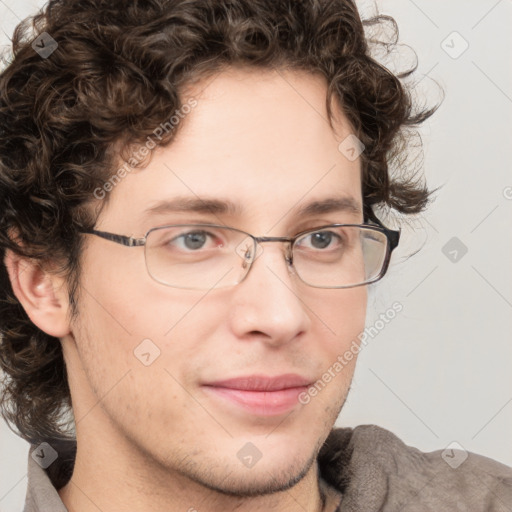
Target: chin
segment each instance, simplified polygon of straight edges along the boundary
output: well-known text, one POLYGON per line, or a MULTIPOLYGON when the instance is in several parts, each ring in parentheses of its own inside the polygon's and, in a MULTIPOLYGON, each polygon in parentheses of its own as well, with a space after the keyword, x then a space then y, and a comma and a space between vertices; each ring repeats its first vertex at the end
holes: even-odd
POLYGON ((274 457, 264 463, 262 457, 252 468, 244 467, 241 463, 234 466, 228 463, 221 468, 209 469, 202 474, 188 475, 198 484, 224 495, 228 496, 244 498, 269 495, 285 491, 294 486, 304 478, 312 468, 318 454, 315 452, 305 461, 303 455, 298 459, 296 454, 291 454, 286 461, 281 457, 274 457))

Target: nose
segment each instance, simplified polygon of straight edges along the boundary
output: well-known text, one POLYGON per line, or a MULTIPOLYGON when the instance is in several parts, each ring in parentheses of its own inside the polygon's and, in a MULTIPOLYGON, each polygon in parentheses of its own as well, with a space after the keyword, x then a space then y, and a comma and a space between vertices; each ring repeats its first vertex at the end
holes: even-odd
POLYGON ((300 290, 304 285, 293 275, 293 271, 285 260, 283 244, 263 244, 261 253, 253 263, 249 273, 244 280, 233 288, 232 303, 230 310, 230 322, 233 333, 239 338, 257 338, 268 344, 277 346, 292 341, 309 328, 310 320, 307 307, 301 299, 300 290))

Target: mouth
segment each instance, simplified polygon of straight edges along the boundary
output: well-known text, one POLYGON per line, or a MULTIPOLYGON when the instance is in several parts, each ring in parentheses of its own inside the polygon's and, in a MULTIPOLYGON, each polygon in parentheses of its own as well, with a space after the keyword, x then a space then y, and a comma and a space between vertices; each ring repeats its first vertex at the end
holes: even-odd
POLYGON ((311 380, 295 374, 286 374, 273 377, 257 375, 246 376, 203 384, 203 389, 216 399, 254 415, 261 416, 276 416, 288 413, 301 404, 297 397, 312 384, 311 380))

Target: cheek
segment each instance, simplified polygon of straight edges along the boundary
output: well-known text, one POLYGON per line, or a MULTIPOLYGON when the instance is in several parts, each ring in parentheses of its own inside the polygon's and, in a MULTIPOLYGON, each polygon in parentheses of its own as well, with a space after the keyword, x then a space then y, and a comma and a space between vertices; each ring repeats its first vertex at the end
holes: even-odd
MULTIPOLYGON (((208 337, 214 332, 223 316, 220 312, 221 305, 210 306, 203 293, 187 293, 155 284, 138 281, 133 275, 128 284, 120 279, 111 279, 108 286, 101 278, 91 278, 86 286, 87 290, 80 304, 80 316, 76 332, 82 366, 85 372, 82 390, 87 380, 95 396, 93 400, 104 396, 103 404, 110 416, 126 425, 132 422, 133 414, 139 415, 140 421, 148 421, 156 417, 167 425, 176 421, 176 410, 185 415, 198 415, 197 408, 183 389, 195 373, 194 361, 208 343, 208 337), (121 294, 119 286, 124 286, 121 294)), ((220 357, 214 350, 209 357, 209 362, 215 364, 215 358, 220 357)))
POLYGON ((324 348, 332 352, 345 351, 355 339, 358 343, 358 337, 365 327, 367 299, 367 291, 366 286, 346 289, 332 290, 323 290, 320 295, 317 290, 316 295, 305 299, 307 306, 312 310, 311 318, 318 336, 318 332, 328 332, 321 339, 330 340, 325 342, 324 348))
POLYGON ((179 395, 179 383, 186 384, 195 373, 194 361, 207 350, 209 362, 214 363, 222 354, 209 343, 227 315, 228 304, 203 291, 191 291, 174 289, 133 274, 130 280, 117 279, 118 286, 97 286, 96 291, 99 301, 89 300, 86 307, 90 313, 85 321, 89 331, 87 342, 96 353, 89 355, 97 366, 103 368, 104 374, 120 377, 130 369, 130 380, 138 382, 139 392, 150 388, 166 387, 166 394, 175 388, 179 395))
POLYGON ((106 382, 118 378, 128 370, 136 373, 154 368, 169 368, 179 379, 189 363, 194 360, 194 354, 201 353, 208 339, 227 316, 227 303, 214 298, 208 291, 194 291, 171 288, 154 281, 147 273, 143 251, 138 248, 123 248, 99 240, 84 252, 82 280, 84 290, 80 302, 81 324, 87 327, 88 335, 82 341, 81 351, 90 361, 91 367, 96 374, 102 369, 103 375, 110 375, 106 382), (143 365, 150 362, 149 368, 143 365))
POLYGON ((325 294, 317 294, 316 298, 310 297, 307 305, 312 309, 312 340, 315 345, 311 349, 321 363, 319 368, 318 379, 315 384, 299 397, 302 403, 307 404, 312 403, 312 414, 318 415, 318 408, 325 412, 330 411, 334 423, 346 398, 352 380, 359 351, 360 342, 359 337, 364 330, 366 313, 367 297, 367 287, 359 287, 350 289, 330 290, 322 290, 325 294))

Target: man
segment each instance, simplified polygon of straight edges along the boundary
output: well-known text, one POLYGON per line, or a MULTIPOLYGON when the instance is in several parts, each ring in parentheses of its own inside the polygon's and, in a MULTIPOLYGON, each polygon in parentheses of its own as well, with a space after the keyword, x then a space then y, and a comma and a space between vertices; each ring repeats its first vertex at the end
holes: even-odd
POLYGON ((402 127, 423 121, 432 111, 414 114, 409 95, 398 79, 370 58, 356 7, 349 1, 148 1, 53 0, 35 21, 38 37, 29 39, 20 28, 14 38, 15 59, 0 77, 0 174, 2 266, 1 361, 5 376, 2 404, 5 418, 31 443, 26 511, 202 511, 509 510, 512 504, 512 472, 505 466, 473 454, 456 470, 445 463, 438 452, 424 455, 377 426, 332 430, 349 390, 365 320, 368 286, 383 277, 400 233, 383 227, 375 212, 383 205, 405 214, 420 212, 428 202, 428 190, 406 174, 399 180, 391 176, 387 163, 400 146, 402 127))

